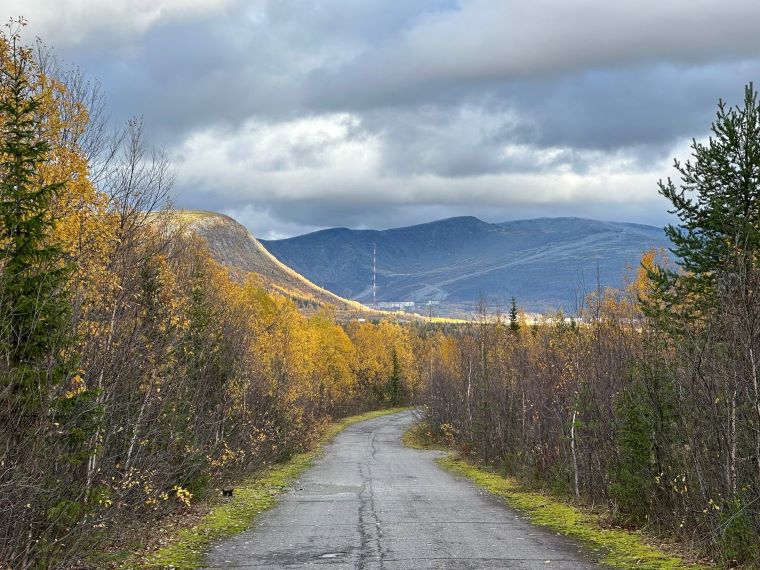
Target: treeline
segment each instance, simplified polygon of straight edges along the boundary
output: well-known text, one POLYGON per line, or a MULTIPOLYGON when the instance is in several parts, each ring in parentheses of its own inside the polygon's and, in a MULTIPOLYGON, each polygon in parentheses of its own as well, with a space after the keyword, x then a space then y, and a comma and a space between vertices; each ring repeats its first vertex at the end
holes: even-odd
POLYGON ((651 251, 626 291, 598 291, 590 295, 576 322, 559 317, 531 327, 513 318, 496 324, 486 315, 459 334, 435 339, 429 377, 428 418, 439 434, 476 458, 536 485, 610 510, 617 522, 647 527, 690 544, 728 566, 760 563, 760 318, 760 116, 754 91, 748 86, 743 107, 730 108, 721 103, 707 143, 694 142, 692 161, 676 164, 680 183, 660 182, 661 194, 669 200, 680 223, 667 228, 677 265, 651 251))
POLYGON ((74 70, 60 66, 47 51, 24 47, 14 30, 0 37, 0 566, 16 569, 66 567, 75 563, 118 529, 122 521, 149 521, 200 498, 229 478, 255 471, 311 445, 326 420, 337 415, 407 401, 419 390, 409 330, 391 323, 338 325, 328 311, 307 320, 290 300, 265 292, 253 277, 244 282, 235 281, 208 254, 205 243, 189 234, 167 209, 172 174, 164 156, 145 147, 139 121, 109 135, 99 88, 74 70))

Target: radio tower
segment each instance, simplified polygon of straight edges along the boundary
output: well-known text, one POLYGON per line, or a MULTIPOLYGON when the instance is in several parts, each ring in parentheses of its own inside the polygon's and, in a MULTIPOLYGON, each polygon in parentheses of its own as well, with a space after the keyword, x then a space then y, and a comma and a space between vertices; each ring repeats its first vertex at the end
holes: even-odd
POLYGON ((376 296, 376 243, 373 243, 373 279, 372 290, 373 304, 373 308, 377 309, 376 296))

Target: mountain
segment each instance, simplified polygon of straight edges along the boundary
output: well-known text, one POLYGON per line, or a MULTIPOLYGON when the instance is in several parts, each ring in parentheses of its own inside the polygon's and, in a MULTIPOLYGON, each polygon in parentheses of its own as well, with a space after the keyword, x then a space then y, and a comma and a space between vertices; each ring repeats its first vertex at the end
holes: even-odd
POLYGON ((482 296, 492 305, 503 305, 514 295, 520 306, 528 311, 574 310, 578 296, 597 287, 597 277, 602 286, 622 287, 627 269, 637 267, 642 253, 651 248, 667 248, 669 243, 661 228, 646 225, 600 221, 578 218, 546 218, 498 223, 487 223, 474 217, 457 217, 419 225, 379 231, 338 228, 319 231, 289 239, 262 241, 263 245, 281 261, 321 286, 341 296, 368 303, 372 302, 372 248, 377 245, 377 301, 438 301, 443 305, 471 310, 482 296))
POLYGON ((186 225, 187 229, 205 239, 212 255, 216 260, 240 274, 254 273, 258 275, 266 289, 281 294, 294 300, 300 307, 308 312, 327 306, 334 308, 344 314, 369 312, 368 308, 355 301, 350 301, 319 287, 275 258, 246 228, 233 219, 223 214, 201 211, 175 210, 170 213, 177 218, 178 222, 186 225))

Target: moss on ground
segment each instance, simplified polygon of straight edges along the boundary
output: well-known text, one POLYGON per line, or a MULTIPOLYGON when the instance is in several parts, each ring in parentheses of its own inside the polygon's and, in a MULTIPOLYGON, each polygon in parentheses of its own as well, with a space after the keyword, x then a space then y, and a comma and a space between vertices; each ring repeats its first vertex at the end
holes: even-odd
MULTIPOLYGON (((548 528, 555 532, 575 538, 588 547, 602 564, 615 568, 645 570, 695 570, 709 567, 685 562, 682 558, 666 552, 648 544, 640 532, 617 528, 606 528, 601 515, 577 507, 545 494, 528 489, 515 479, 503 476, 476 465, 453 454, 436 459, 442 467, 458 475, 467 477, 480 487, 499 497, 509 506, 522 512, 531 523, 548 528)), ((416 423, 401 439, 409 447, 419 449, 444 449, 432 439, 432 433, 425 422, 416 423)))
POLYGON ((213 543, 244 531, 251 527, 260 513, 276 504, 278 495, 309 467, 320 453, 320 448, 347 427, 356 423, 404 410, 404 407, 371 412, 343 419, 330 425, 321 437, 319 445, 315 450, 295 455, 285 463, 275 465, 236 485, 233 497, 228 501, 214 506, 191 527, 178 531, 166 546, 148 555, 131 555, 118 566, 124 570, 137 569, 166 569, 189 570, 202 567, 205 555, 213 543))

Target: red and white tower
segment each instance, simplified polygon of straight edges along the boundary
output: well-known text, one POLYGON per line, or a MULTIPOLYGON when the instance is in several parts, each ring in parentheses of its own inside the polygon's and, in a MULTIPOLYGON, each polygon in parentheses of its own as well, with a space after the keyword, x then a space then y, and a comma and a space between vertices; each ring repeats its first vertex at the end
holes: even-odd
POLYGON ((376 294, 376 243, 373 243, 373 281, 372 288, 373 308, 377 309, 376 294))

